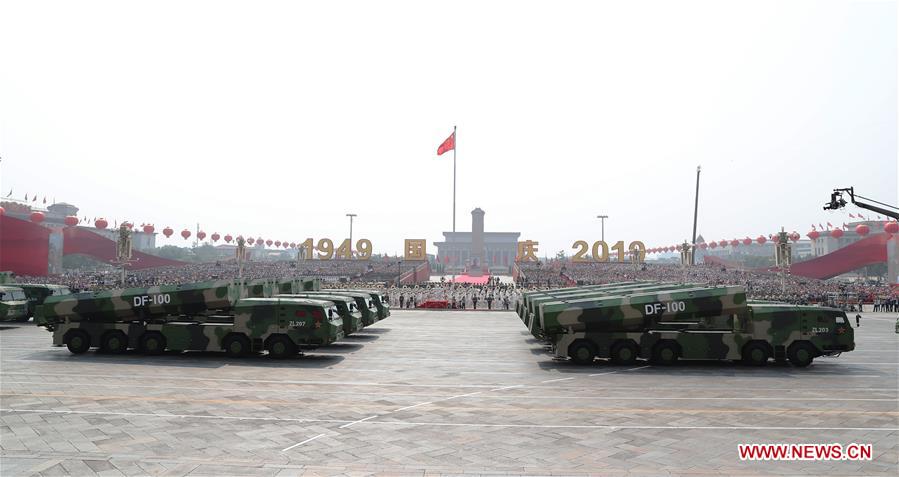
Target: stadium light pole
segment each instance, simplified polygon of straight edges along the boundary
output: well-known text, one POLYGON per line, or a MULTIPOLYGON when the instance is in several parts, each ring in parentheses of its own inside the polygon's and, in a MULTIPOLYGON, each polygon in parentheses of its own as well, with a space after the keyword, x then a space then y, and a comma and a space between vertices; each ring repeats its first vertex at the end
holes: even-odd
POLYGON ((601 219, 601 239, 604 243, 605 242, 604 237, 604 220, 608 218, 608 216, 606 215, 599 215, 595 217, 601 219))
MULTIPOLYGON (((693 234, 692 232, 692 244, 694 252, 695 252, 696 238, 697 227, 698 207, 699 181, 700 179, 701 165, 697 166, 696 173, 696 187, 694 207, 693 234)), ((695 253, 690 257, 690 265, 695 265, 695 253)))
POLYGON ((357 214, 353 213, 352 213, 347 213, 346 216, 349 217, 350 221, 349 235, 350 249, 350 258, 352 258, 352 250, 353 252, 352 243, 353 219, 357 216, 357 214))

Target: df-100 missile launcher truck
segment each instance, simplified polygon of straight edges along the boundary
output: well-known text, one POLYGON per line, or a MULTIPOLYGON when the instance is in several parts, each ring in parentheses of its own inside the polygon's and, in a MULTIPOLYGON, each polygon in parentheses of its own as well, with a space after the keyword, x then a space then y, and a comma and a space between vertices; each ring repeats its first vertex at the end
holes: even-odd
MULTIPOLYGON (((300 349, 309 349, 332 343, 344 337, 344 322, 336 306, 332 301, 298 298, 284 298, 259 296, 281 291, 300 292, 307 285, 297 280, 288 286, 274 281, 256 281, 249 283, 222 281, 81 293, 49 297, 37 310, 34 322, 52 332, 54 345, 65 346, 73 353, 83 353, 94 347, 106 353, 121 353, 132 347, 148 354, 159 354, 166 350, 224 351, 231 356, 240 356, 256 351, 267 350, 272 357, 281 358, 297 354, 300 349)), ((309 288, 317 288, 316 282, 309 288)))
POLYGON ((670 364, 679 359, 717 359, 738 360, 751 365, 764 365, 772 358, 779 361, 789 360, 795 367, 809 366, 815 357, 852 351, 855 347, 853 330, 844 312, 837 309, 814 306, 800 306, 782 303, 747 303, 745 290, 738 286, 709 287, 700 285, 641 282, 592 287, 581 292, 552 297, 552 290, 525 297, 520 313, 526 313, 530 305, 536 311, 528 318, 533 334, 550 342, 556 356, 569 358, 579 364, 590 364, 598 357, 620 364, 630 364, 640 357, 661 364, 670 364))

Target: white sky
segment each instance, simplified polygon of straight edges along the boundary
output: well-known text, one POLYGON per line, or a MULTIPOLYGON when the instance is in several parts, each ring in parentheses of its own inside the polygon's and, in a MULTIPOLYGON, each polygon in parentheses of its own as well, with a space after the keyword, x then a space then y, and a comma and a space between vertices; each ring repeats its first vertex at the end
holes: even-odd
POLYGON ((354 238, 370 238, 377 253, 402 251, 402 238, 437 240, 451 227, 452 154, 436 157, 436 147, 458 126, 458 231, 470 230, 470 209, 485 209, 487 231, 515 231, 540 243, 540 255, 566 250, 578 239, 599 240, 599 213, 607 214, 606 241, 642 240, 650 247, 676 244, 691 235, 695 166, 703 165, 698 230, 708 239, 754 236, 781 228, 807 232, 811 223, 846 221, 848 212, 831 214, 820 210, 832 188, 854 186, 865 196, 897 202, 897 7, 895 1, 816 1, 422 2, 49 2, 5 0, 0 7, 0 153, 3 157, 1 195, 41 194, 80 206, 82 215, 193 229, 198 221, 204 230, 300 242, 307 237, 341 239, 348 234, 347 212, 356 212, 354 238))

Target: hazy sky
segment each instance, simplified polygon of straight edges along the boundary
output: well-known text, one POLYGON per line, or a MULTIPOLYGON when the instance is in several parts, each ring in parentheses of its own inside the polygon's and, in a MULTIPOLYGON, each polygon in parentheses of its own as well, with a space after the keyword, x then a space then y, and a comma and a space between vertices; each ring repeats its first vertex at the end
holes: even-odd
POLYGON ((0 145, 3 195, 39 194, 78 205, 83 215, 183 227, 301 242, 305 237, 340 239, 348 234, 347 212, 357 213, 353 237, 372 239, 376 253, 401 251, 403 238, 439 239, 451 226, 452 154, 436 157, 436 147, 458 126, 458 231, 470 231, 470 210, 484 208, 487 231, 515 231, 540 243, 540 255, 571 249, 573 241, 600 239, 599 213, 607 214, 606 241, 644 240, 648 246, 673 245, 691 236, 695 167, 703 165, 698 229, 708 240, 759 235, 782 227, 806 233, 811 223, 845 221, 848 214, 821 211, 833 187, 855 186, 863 195, 897 203, 897 10, 896 1, 522 2, 123 2, 4 1, 0 6, 0 145))

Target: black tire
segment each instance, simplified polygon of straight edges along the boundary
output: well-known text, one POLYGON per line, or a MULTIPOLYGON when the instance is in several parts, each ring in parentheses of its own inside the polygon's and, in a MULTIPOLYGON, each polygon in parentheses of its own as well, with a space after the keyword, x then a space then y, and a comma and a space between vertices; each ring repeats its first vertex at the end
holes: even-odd
POLYGON ((82 354, 88 351, 91 345, 89 335, 85 331, 76 329, 69 331, 66 335, 66 345, 69 351, 74 354, 82 354))
POLYGON ((612 363, 619 365, 630 365, 635 363, 638 355, 637 347, 629 340, 624 340, 616 342, 612 347, 610 354, 612 363))
POLYGON ((751 366, 765 366, 771 357, 771 354, 768 348, 764 343, 756 342, 751 342, 745 346, 742 352, 742 360, 743 364, 751 366))
POLYGON ((250 351, 250 341, 244 334, 230 334, 222 341, 222 348, 229 357, 234 357, 236 358, 246 356, 250 351))
POLYGON ((574 363, 581 365, 588 365, 593 363, 597 354, 595 346, 587 340, 578 340, 570 345, 568 351, 569 356, 574 363))
POLYGON ((787 351, 788 358, 791 364, 797 367, 806 367, 810 365, 817 354, 817 352, 814 347, 808 342, 801 341, 792 344, 787 351))
POLYGON ((113 330, 104 334, 101 339, 100 350, 105 353, 118 354, 125 352, 128 348, 128 339, 124 332, 117 330, 113 330))
POLYGON ((160 355, 165 351, 166 345, 166 339, 160 332, 154 331, 148 331, 141 336, 139 345, 142 352, 149 355, 160 355))
POLYGON ((653 349, 652 358, 652 363, 663 365, 671 365, 677 362, 680 354, 680 350, 676 343, 667 340, 659 342, 653 349))
POLYGON ((269 352, 269 357, 275 359, 285 359, 294 356, 298 353, 298 349, 294 343, 285 335, 279 335, 270 337, 267 348, 269 352))

